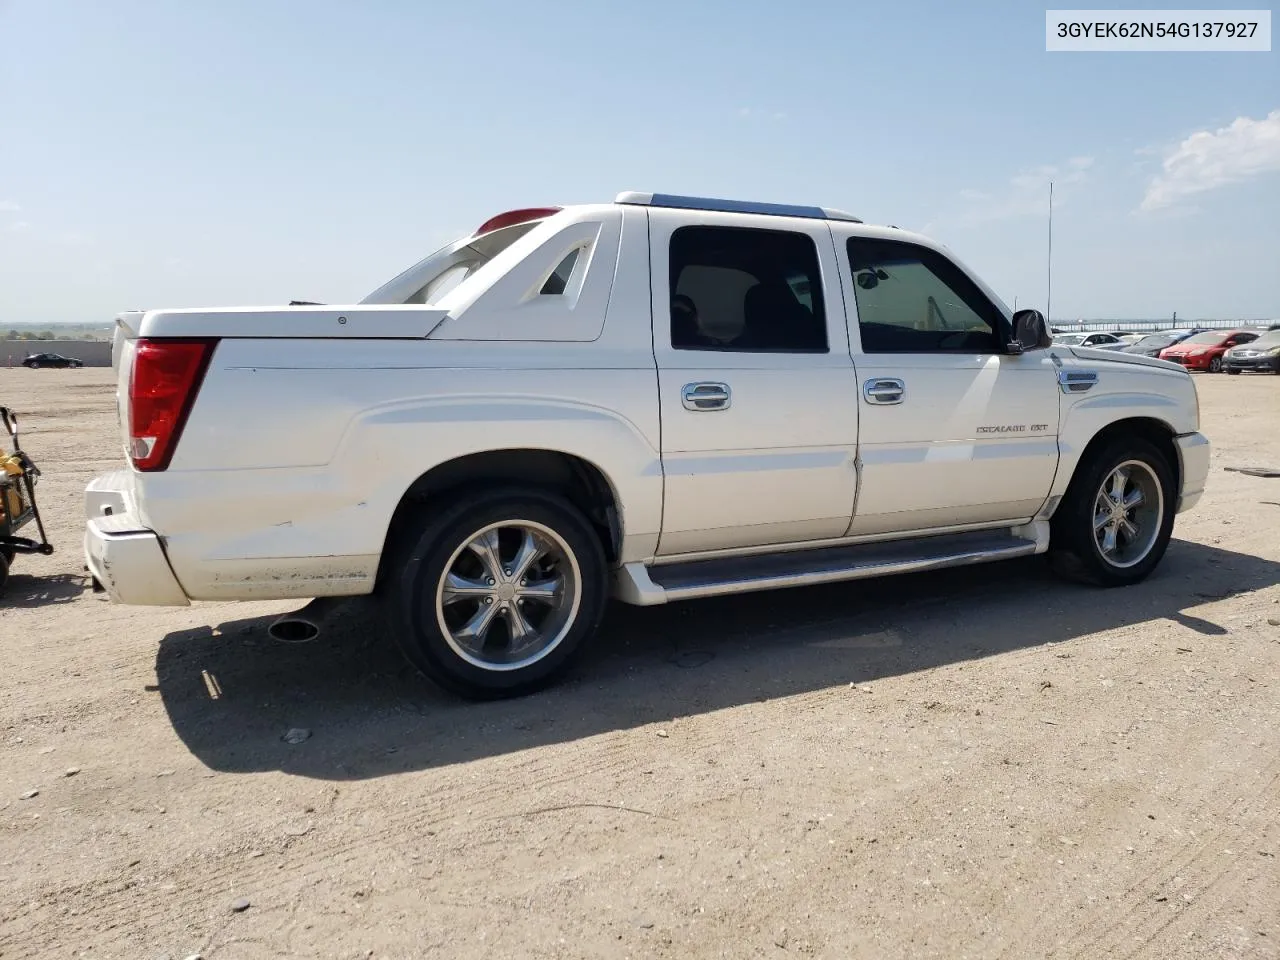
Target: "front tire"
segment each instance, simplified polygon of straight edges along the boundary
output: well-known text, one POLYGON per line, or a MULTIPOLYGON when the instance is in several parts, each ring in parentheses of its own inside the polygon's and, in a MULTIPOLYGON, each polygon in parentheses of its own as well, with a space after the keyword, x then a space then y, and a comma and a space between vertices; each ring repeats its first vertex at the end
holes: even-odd
POLYGON ((1172 468, 1160 450, 1147 441, 1134 437, 1121 437, 1106 444, 1079 466, 1063 501, 1052 520, 1050 559, 1055 570, 1066 577, 1106 587, 1130 585, 1145 579, 1161 561, 1171 536, 1176 508, 1176 494, 1172 468))
POLYGON ((1223 368, 1223 360, 1219 357, 1216 356, 1211 358, 1208 367, 1208 371, 1212 373, 1220 373, 1223 368))
POLYGON ((1226 371, 1228 375, 1238 375, 1242 372, 1240 369, 1230 368, 1228 367, 1226 371))
POLYGON ((555 493, 509 488, 473 492, 435 514, 406 517, 406 527, 389 557, 385 603, 396 640, 407 659, 437 685, 467 699, 482 700, 525 695, 560 680, 600 623, 608 589, 607 565, 599 537, 580 511, 555 493))

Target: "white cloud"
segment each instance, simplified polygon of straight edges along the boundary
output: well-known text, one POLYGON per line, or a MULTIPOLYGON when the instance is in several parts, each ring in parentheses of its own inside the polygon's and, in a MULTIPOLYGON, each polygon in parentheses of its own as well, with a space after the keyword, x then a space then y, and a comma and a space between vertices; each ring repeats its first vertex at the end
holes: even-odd
POLYGON ((15 221, 9 225, 8 229, 12 232, 22 232, 27 230, 31 225, 26 221, 15 221))
POLYGON ((1215 131, 1201 130, 1192 134, 1167 153, 1162 164, 1162 170, 1150 183, 1139 209, 1150 211, 1170 206, 1187 197, 1263 174, 1280 170, 1280 108, 1259 120, 1239 116, 1230 124, 1215 131))
POLYGON ((1088 180, 1095 160, 1088 156, 1076 156, 1060 164, 1042 165, 1019 172, 1002 185, 984 189, 966 188, 959 191, 957 204, 951 210, 940 213, 920 231, 927 234, 943 223, 948 227, 970 227, 981 224, 1025 217, 1047 215, 1050 180, 1054 183, 1054 208, 1060 207, 1075 186, 1088 180))
POLYGON ((0 200, 0 212, 11 212, 15 213, 21 211, 21 206, 13 201, 4 200, 0 200))

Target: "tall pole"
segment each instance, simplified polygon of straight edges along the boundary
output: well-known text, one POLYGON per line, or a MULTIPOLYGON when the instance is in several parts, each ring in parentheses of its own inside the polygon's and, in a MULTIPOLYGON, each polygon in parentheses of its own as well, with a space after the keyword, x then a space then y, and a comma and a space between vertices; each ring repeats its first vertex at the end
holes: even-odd
POLYGON ((1051 314, 1050 310, 1051 304, 1051 285, 1052 263, 1052 225, 1053 181, 1050 181, 1049 188, 1048 244, 1048 268, 1046 307, 1046 322, 1050 322, 1051 314))

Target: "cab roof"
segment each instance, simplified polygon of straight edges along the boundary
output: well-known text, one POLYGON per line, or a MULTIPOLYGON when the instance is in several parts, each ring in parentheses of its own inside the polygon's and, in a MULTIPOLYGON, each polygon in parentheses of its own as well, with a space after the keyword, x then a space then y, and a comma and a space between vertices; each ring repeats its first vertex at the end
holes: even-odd
POLYGON ((817 206, 782 204, 728 199, 630 191, 625 191, 616 195, 615 202, 621 204, 682 209, 780 216, 862 223, 861 219, 845 211, 817 206))

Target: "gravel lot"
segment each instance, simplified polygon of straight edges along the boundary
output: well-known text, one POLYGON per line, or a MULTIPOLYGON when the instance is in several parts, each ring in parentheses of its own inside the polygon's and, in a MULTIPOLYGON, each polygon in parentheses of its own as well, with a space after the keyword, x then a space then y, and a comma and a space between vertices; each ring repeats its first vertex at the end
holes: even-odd
POLYGON ((935 574, 611 613, 605 634, 571 683, 522 701, 476 706, 449 700, 415 677, 354 604, 314 644, 280 645, 264 633, 271 616, 301 603, 201 604, 185 609, 116 608, 86 591, 80 551, 83 484, 121 458, 109 370, 0 370, 0 400, 23 413, 27 448, 46 472, 39 490, 57 554, 19 558, 0 615, 4 668, 0 704, 0 958, 558 957, 1087 958, 1280 958, 1280 483, 1225 468, 1280 464, 1280 377, 1199 375, 1203 429, 1215 445, 1207 496, 1178 522, 1166 562, 1146 584, 1107 592, 1058 583, 1038 559, 935 574), (311 732, 298 744, 284 740, 293 727, 311 732))

